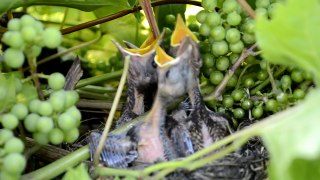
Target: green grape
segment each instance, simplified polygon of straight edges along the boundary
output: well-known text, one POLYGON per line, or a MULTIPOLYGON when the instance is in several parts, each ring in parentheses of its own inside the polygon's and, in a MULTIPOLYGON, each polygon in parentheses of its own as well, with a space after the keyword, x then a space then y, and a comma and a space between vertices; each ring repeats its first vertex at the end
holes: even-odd
POLYGON ((15 115, 17 118, 21 120, 25 118, 28 114, 28 109, 26 105, 21 103, 18 103, 14 105, 11 109, 11 114, 15 115))
POLYGON ((203 67, 206 68, 211 68, 213 67, 215 63, 213 55, 212 55, 208 53, 204 54, 202 58, 203 60, 203 67))
POLYGON ((216 8, 217 4, 217 0, 202 0, 202 3, 201 4, 204 9, 212 11, 216 8))
POLYGON ((236 89, 232 91, 231 96, 233 97, 234 101, 239 101, 244 97, 244 93, 243 90, 239 89, 236 89))
POLYGON ((33 134, 33 137, 37 143, 42 144, 40 145, 45 145, 49 143, 49 141, 48 134, 46 133, 37 132, 33 134))
POLYGON ((227 16, 227 23, 232 26, 236 26, 240 24, 242 19, 241 18, 241 17, 238 13, 234 11, 234 12, 229 13, 227 16))
POLYGON ((219 71, 213 71, 210 75, 210 82, 215 85, 217 85, 221 82, 224 77, 223 73, 219 71))
POLYGON ((221 19, 220 15, 216 12, 211 12, 213 13, 209 13, 206 17, 206 18, 205 22, 208 26, 213 27, 217 26, 221 24, 221 19))
POLYGON ((62 36, 61 33, 58 29, 52 28, 48 27, 50 28, 46 28, 43 33, 43 40, 46 47, 51 48, 57 48, 60 44, 62 40, 62 36))
POLYGON ((64 135, 62 131, 60 129, 56 128, 54 128, 54 129, 50 131, 49 136, 49 140, 52 144, 57 145, 62 143, 64 139, 64 135))
POLYGON ((197 21, 200 23, 205 23, 206 17, 207 16, 209 12, 205 10, 202 10, 198 12, 196 16, 197 21))
POLYGON ((230 43, 235 43, 239 41, 241 37, 240 32, 238 29, 234 28, 231 28, 227 30, 226 33, 226 40, 230 43))
POLYGON ((67 113, 63 113, 59 116, 58 121, 58 126, 64 131, 68 131, 73 128, 76 127, 77 123, 76 123, 77 121, 76 120, 71 114, 67 113))
POLYGON ((212 53, 216 56, 220 56, 226 54, 228 51, 228 45, 226 41, 218 41, 220 42, 216 42, 212 44, 212 53))
POLYGON ((27 26, 34 26, 36 22, 36 21, 32 16, 28 15, 24 15, 20 18, 21 24, 22 27, 27 26))
POLYGON ((37 35, 36 29, 32 26, 24 26, 21 30, 21 35, 24 41, 28 42, 32 42, 34 40, 37 35))
POLYGON ((233 116, 237 119, 240 119, 244 117, 245 115, 245 113, 243 109, 241 108, 237 108, 232 111, 233 112, 233 116))
POLYGON ((35 113, 39 112, 38 111, 39 106, 40 108, 41 101, 38 99, 33 99, 29 104, 28 108, 29 107, 30 112, 35 113))
POLYGON ((260 61, 256 61, 258 60, 253 56, 248 56, 245 60, 247 64, 254 64, 258 62, 260 61))
POLYGON ((64 138, 65 142, 69 143, 73 143, 79 136, 79 130, 76 128, 74 128, 68 131, 64 132, 65 140, 64 138))
POLYGON ((213 72, 213 68, 209 68, 207 69, 202 69, 201 71, 205 78, 206 77, 208 80, 210 77, 211 72, 213 72))
POLYGON ((211 29, 213 30, 210 31, 210 35, 213 39, 214 38, 215 41, 220 41, 224 40, 226 33, 225 29, 223 29, 225 28, 221 26, 217 26, 211 29))
POLYGON ((293 70, 291 73, 291 77, 292 81, 297 82, 295 83, 300 83, 304 80, 303 77, 303 72, 299 70, 293 70))
POLYGON ((171 14, 169 14, 165 16, 165 22, 168 24, 174 24, 176 22, 176 18, 175 15, 171 14))
POLYGON ((66 112, 73 117, 76 121, 76 127, 78 127, 80 125, 81 121, 81 113, 77 107, 75 106, 73 106, 69 108, 66 112))
POLYGON ((4 52, 4 60, 7 65, 12 68, 18 68, 22 67, 24 61, 24 57, 23 52, 17 49, 9 48, 4 52))
POLYGON ((20 19, 15 18, 11 19, 8 23, 8 27, 7 25, 9 31, 19 31, 21 27, 20 19))
POLYGON ((25 157, 21 154, 17 153, 11 153, 4 157, 3 162, 3 170, 8 173, 13 175, 20 174, 22 173, 26 166, 26 161, 25 157))
POLYGON ((291 88, 292 81, 291 80, 290 76, 289 75, 285 75, 283 76, 282 76, 280 80, 281 86, 284 91, 290 88, 291 88))
POLYGON ((276 112, 278 109, 278 102, 274 99, 269 99, 266 103, 266 109, 267 111, 276 112))
POLYGON ((245 78, 243 84, 244 82, 244 87, 249 88, 253 87, 255 82, 254 83, 254 79, 250 77, 246 77, 248 78, 245 78))
POLYGON ((254 118, 258 119, 262 117, 263 113, 263 108, 260 106, 256 106, 258 107, 254 107, 252 111, 252 114, 254 118))
POLYGON ((313 76, 311 72, 304 71, 303 73, 303 77, 305 80, 309 80, 312 81, 313 80, 313 76))
POLYGON ((199 33, 204 36, 209 36, 211 28, 210 30, 210 27, 206 24, 201 24, 199 28, 199 33))
POLYGON ((234 76, 233 74, 227 83, 227 87, 235 87, 238 81, 238 79, 237 75, 234 74, 234 76))
POLYGON ((257 8, 267 8, 270 4, 270 0, 256 0, 255 4, 257 8))
POLYGON ((243 32, 249 34, 253 34, 255 30, 255 21, 253 19, 249 18, 247 19, 246 19, 242 26, 242 30, 245 31, 243 32))
POLYGON ((59 91, 54 92, 50 95, 49 100, 49 101, 52 107, 55 112, 62 112, 64 110, 66 97, 66 92, 65 94, 64 90, 61 90, 59 91))
POLYGON ((62 73, 55 72, 57 73, 53 73, 49 76, 48 81, 49 86, 54 90, 58 90, 62 89, 65 83, 65 79, 64 75, 60 74, 62 73))
POLYGON ((255 10, 257 18, 258 16, 266 18, 268 18, 268 11, 264 8, 258 8, 255 10))
POLYGON ((239 59, 240 55, 236 53, 232 53, 229 58, 230 59, 230 63, 233 64, 239 59))
POLYGON ((38 122, 36 126, 37 131, 41 132, 42 133, 49 133, 54 127, 53 121, 52 118, 44 116, 43 116, 39 118, 38 121, 38 122))
POLYGON ((14 138, 10 138, 6 143, 5 142, 4 149, 8 154, 13 153, 22 153, 24 149, 24 145, 23 143, 19 138, 13 137, 14 138))
POLYGON ((75 91, 66 91, 65 94, 66 94, 65 107, 66 108, 68 108, 76 104, 79 99, 79 96, 77 92, 75 91))
POLYGON ((243 42, 247 44, 252 44, 256 42, 255 36, 252 34, 244 33, 242 37, 243 42))
POLYGON ((51 104, 47 101, 42 101, 39 106, 38 111, 39 114, 43 116, 50 116, 53 112, 53 108, 51 104))
POLYGON ((9 31, 5 33, 5 35, 2 40, 4 42, 11 47, 17 49, 22 49, 24 45, 24 41, 23 41, 21 33, 18 31, 9 31))
POLYGON ((223 106, 227 108, 231 108, 233 106, 234 102, 233 98, 230 96, 225 96, 223 99, 223 106))
POLYGON ((280 92, 276 97, 276 99, 279 103, 284 104, 288 102, 288 95, 286 93, 282 92, 280 92))
POLYGON ((12 114, 4 114, 1 118, 1 122, 3 127, 6 129, 12 130, 16 128, 18 125, 19 121, 17 117, 12 114))
POLYGON ((33 45, 32 47, 31 45, 30 51, 27 53, 32 57, 38 57, 40 55, 41 51, 41 47, 37 46, 38 45, 33 45))
POLYGON ((211 45, 209 41, 207 40, 203 40, 205 41, 200 41, 199 46, 200 52, 203 53, 211 53, 211 45))
POLYGON ((268 78, 268 74, 267 71, 263 70, 259 70, 261 71, 258 71, 257 75, 257 79, 261 81, 266 80, 264 79, 268 78))
POLYGON ((222 11, 225 13, 230 13, 237 10, 238 3, 234 0, 226 0, 223 2, 222 11))
POLYGON ((231 52, 236 53, 241 53, 243 51, 244 47, 244 45, 242 41, 240 40, 234 43, 229 44, 229 49, 230 47, 231 52))
MULTIPOLYGON (((194 32, 198 32, 199 30, 199 26, 195 23, 190 23, 188 26, 189 29, 194 32)), ((170 32, 169 35, 171 35, 170 32)), ((165 33, 167 34, 166 31, 165 33)))
POLYGON ((38 114, 32 113, 30 114, 25 118, 24 123, 25 128, 30 132, 35 132, 37 128, 36 129, 38 122, 38 121, 40 117, 38 114))
POLYGON ((295 89, 293 93, 293 98, 297 100, 302 99, 304 98, 305 94, 305 92, 301 89, 295 89))
POLYGON ((44 27, 42 23, 38 21, 37 20, 34 24, 34 27, 37 33, 38 34, 42 34, 43 30, 44 32, 44 27))
POLYGON ((12 131, 11 131, 7 129, 0 129, 0 146, 1 146, 7 141, 11 138, 13 137, 13 135, 12 131))
POLYGON ((245 99, 241 102, 241 106, 244 110, 248 110, 252 108, 253 104, 253 102, 249 99, 245 99))
POLYGON ((261 60, 260 63, 260 68, 263 70, 267 70, 267 68, 268 62, 265 60, 261 60))
POLYGON ((230 64, 229 63, 229 59, 227 57, 223 56, 222 56, 218 58, 216 62, 216 68, 220 71, 224 71, 228 69, 230 64))

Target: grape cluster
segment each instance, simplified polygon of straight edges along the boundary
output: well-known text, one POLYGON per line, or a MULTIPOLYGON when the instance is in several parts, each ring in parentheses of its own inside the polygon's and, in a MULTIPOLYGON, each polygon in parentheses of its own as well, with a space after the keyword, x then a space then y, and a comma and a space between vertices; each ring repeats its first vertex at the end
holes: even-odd
MULTIPOLYGON (((229 114, 233 117, 235 123, 243 119, 259 119, 268 115, 282 110, 304 98, 305 93, 312 83, 312 75, 294 67, 286 67, 270 64, 259 56, 249 56, 245 60, 229 80, 221 101, 209 100, 206 104, 213 110, 229 114)), ((202 93, 207 94, 212 92, 221 82, 230 68, 239 58, 244 48, 248 48, 256 42, 254 33, 255 27, 255 21, 246 15, 236 0, 226 0, 222 1, 212 0, 203 0, 202 5, 204 9, 198 12, 196 18, 200 25, 199 27, 190 24, 189 27, 193 32, 198 30, 199 38, 201 41, 199 45, 203 61, 201 82, 206 85, 202 87, 202 93)), ((281 5, 281 1, 271 0, 257 0, 255 3, 255 11, 257 16, 264 16, 268 18, 272 18, 275 8, 281 5)))
POLYGON ((19 19, 15 18, 11 19, 8 23, 8 31, 3 34, 2 40, 6 45, 10 46, 4 53, 4 63, 11 68, 19 68, 23 65, 25 58, 25 54, 29 58, 34 58, 38 56, 41 52, 41 47, 55 48, 59 46, 61 42, 62 38, 60 31, 54 28, 48 27, 49 28, 44 28, 42 23, 36 20, 29 15, 24 15, 19 19))
POLYGON ((71 143, 75 141, 79 136, 79 132, 78 128, 80 124, 81 116, 80 112, 75 105, 79 98, 78 92, 74 91, 66 91, 62 89, 65 82, 65 78, 62 74, 58 73, 54 73, 49 76, 48 80, 48 84, 54 92, 50 94, 50 97, 44 101, 40 101, 39 99, 35 99, 30 102, 28 106, 30 113, 25 117, 24 121, 24 125, 27 130, 32 133, 35 140, 40 144, 46 144, 49 142, 56 145, 64 142, 71 143))
MULTIPOLYGON (((26 160, 22 153, 24 150, 24 145, 22 141, 18 138, 14 136, 11 130, 7 129, 0 129, 0 157, 1 161, 0 170, 0 179, 20 179, 20 175, 24 170, 26 166, 26 160)), ((10 117, 5 117, 5 119, 8 118, 10 119, 10 117)), ((3 121, 3 116, 2 119, 3 121)))

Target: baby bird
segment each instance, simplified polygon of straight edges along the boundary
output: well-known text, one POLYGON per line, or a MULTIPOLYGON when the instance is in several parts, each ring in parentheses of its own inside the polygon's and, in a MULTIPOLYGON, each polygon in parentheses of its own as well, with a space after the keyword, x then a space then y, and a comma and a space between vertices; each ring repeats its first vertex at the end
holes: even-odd
POLYGON ((168 138, 165 131, 165 123, 168 105, 176 99, 186 94, 186 90, 189 89, 188 82, 192 74, 192 69, 188 60, 192 50, 191 46, 185 47, 183 52, 181 51, 177 58, 174 59, 168 55, 158 46, 156 50, 157 54, 155 60, 158 66, 158 90, 152 107, 142 124, 133 128, 130 132, 133 141, 137 142, 138 150, 138 159, 137 161, 145 163, 153 163, 159 161, 165 161, 173 159, 177 157, 170 140, 168 138))
MULTIPOLYGON (((135 118, 150 109, 152 102, 154 96, 157 88, 157 66, 153 59, 155 55, 155 46, 161 42, 162 35, 158 39, 154 39, 152 35, 150 35, 140 48, 136 48, 131 45, 132 49, 128 48, 124 48, 114 41, 114 43, 121 53, 124 58, 129 55, 130 61, 127 79, 127 99, 120 118, 116 121, 116 127, 119 127, 123 124, 135 118)), ((128 45, 130 44, 126 43, 128 45)))

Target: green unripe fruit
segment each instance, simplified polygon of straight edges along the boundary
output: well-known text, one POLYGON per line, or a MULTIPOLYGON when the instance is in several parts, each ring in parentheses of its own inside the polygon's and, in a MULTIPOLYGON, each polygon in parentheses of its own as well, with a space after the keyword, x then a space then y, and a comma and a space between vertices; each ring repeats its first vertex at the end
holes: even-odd
POLYGON ((232 111, 234 116, 236 119, 240 119, 244 117, 245 115, 245 113, 243 109, 241 108, 237 108, 232 111))
POLYGON ((6 129, 12 130, 16 128, 18 125, 19 121, 17 117, 12 114, 4 114, 1 118, 1 122, 3 127, 6 129))
POLYGON ((206 15, 207 16, 209 12, 205 10, 202 10, 198 12, 196 16, 197 21, 200 23, 204 23, 206 19, 206 15))
POLYGON ((244 45, 242 41, 240 40, 237 42, 229 44, 229 49, 230 47, 231 52, 236 53, 241 53, 243 50, 244 49, 244 45))
POLYGON ((51 104, 47 101, 42 101, 39 106, 38 111, 39 114, 43 116, 49 116, 53 113, 53 109, 51 104))
POLYGON ((36 142, 42 145, 44 145, 48 144, 49 140, 48 135, 47 133, 36 132, 38 133, 34 133, 33 136, 36 142))
POLYGON ((21 174, 25 168, 26 166, 26 160, 24 156, 22 154, 18 153, 10 153, 10 154, 5 157, 4 156, 3 163, 4 164, 3 169, 4 171, 9 173, 10 174, 21 174))
POLYGON ((240 31, 235 28, 231 28, 227 30, 226 35, 226 40, 230 43, 235 43, 239 41, 241 37, 240 32, 240 31))
POLYGON ((14 137, 12 138, 10 138, 5 144, 4 149, 8 154, 13 153, 22 153, 24 149, 24 145, 22 141, 18 138, 14 137))
POLYGON ((38 110, 40 106, 41 102, 39 99, 36 99, 32 100, 29 104, 29 108, 30 112, 34 113, 38 113, 38 110))
POLYGON ((211 11, 213 11, 217 5, 217 0, 202 0, 202 3, 201 4, 204 9, 211 11))
POLYGON ((0 146, 4 145, 5 143, 6 142, 11 138, 13 137, 13 134, 11 130, 5 129, 0 129, 0 146))
POLYGON ((210 82, 215 85, 217 85, 221 82, 224 77, 223 73, 219 71, 213 71, 210 75, 210 82))
POLYGON ((233 12, 228 14, 227 19, 227 23, 232 26, 236 26, 240 24, 242 19, 240 15, 236 12, 235 11, 233 12))
POLYGON ((64 113, 60 115, 58 119, 58 126, 64 131, 69 131, 71 129, 76 127, 77 123, 76 119, 71 115, 68 113, 64 113))
POLYGON ((74 128, 66 132, 64 132, 65 140, 65 142, 70 143, 74 143, 72 142, 76 141, 79 136, 79 130, 76 128, 74 128))
POLYGON ((258 107, 253 108, 252 113, 253 117, 257 119, 262 117, 263 113, 263 108, 260 106, 256 106, 258 107))
POLYGON ((20 19, 15 18, 11 19, 8 23, 8 27, 7 25, 9 31, 19 31, 21 27, 20 19))
POLYGON ((221 56, 221 57, 217 59, 216 64, 216 68, 220 71, 224 71, 228 69, 230 64, 229 63, 229 59, 227 57, 223 56, 221 56))
POLYGON ((30 114, 25 118, 24 123, 25 128, 30 132, 35 132, 37 128, 38 121, 40 117, 38 114, 32 113, 30 114))
POLYGON ((50 87, 54 90, 58 90, 62 89, 65 83, 65 77, 60 73, 56 72, 56 73, 51 74, 48 79, 48 83, 50 87))
POLYGON ((9 48, 4 52, 4 60, 7 65, 12 68, 18 68, 22 67, 24 60, 24 56, 22 51, 17 49, 9 48))
POLYGON ((52 118, 44 116, 42 118, 41 116, 38 120, 37 127, 36 126, 37 131, 38 131, 42 133, 48 133, 52 130, 54 126, 52 118))
POLYGON ((60 129, 56 128, 54 128, 51 132, 50 130, 49 136, 49 140, 52 144, 57 145, 62 143, 64 139, 64 135, 62 131, 60 129))
POLYGON ((209 13, 206 17, 206 21, 205 22, 208 26, 213 27, 217 26, 221 24, 221 19, 220 15, 216 12, 211 12, 213 13, 209 13))
POLYGON ((224 28, 225 27, 219 26, 217 26, 213 28, 210 32, 210 37, 214 38, 215 41, 220 41, 224 40, 226 32, 224 28))
POLYGON ((52 28, 48 27, 50 28, 46 28, 43 33, 43 38, 44 36, 43 40, 46 47, 51 48, 57 48, 60 44, 62 40, 62 36, 60 31, 58 29, 52 28))
POLYGON ((218 41, 220 42, 216 42, 212 44, 212 53, 216 56, 220 56, 226 54, 228 51, 228 45, 226 41, 218 41))
POLYGON ((21 103, 17 103, 19 104, 16 104, 12 107, 11 112, 14 115, 19 119, 21 120, 25 118, 28 114, 28 110, 27 106, 21 103))

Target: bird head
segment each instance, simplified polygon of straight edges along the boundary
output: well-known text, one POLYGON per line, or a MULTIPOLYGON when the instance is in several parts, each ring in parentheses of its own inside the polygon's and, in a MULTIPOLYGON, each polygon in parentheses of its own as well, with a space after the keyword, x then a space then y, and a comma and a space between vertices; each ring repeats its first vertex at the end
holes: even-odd
POLYGON ((123 58, 127 56, 129 56, 130 60, 128 77, 128 81, 129 81, 135 85, 135 87, 143 88, 147 88, 149 85, 158 83, 157 82, 157 65, 154 61, 155 51, 157 45, 161 44, 163 36, 163 34, 156 39, 154 38, 152 34, 149 35, 149 36, 143 44, 138 48, 132 44, 125 42, 126 46, 130 47, 129 48, 125 48, 118 44, 117 42, 113 41, 113 42, 122 54, 123 58))
POLYGON ((179 53, 176 58, 170 56, 159 46, 156 47, 156 52, 155 61, 158 66, 158 95, 170 102, 175 99, 180 97, 186 94, 189 88, 189 83, 191 78, 193 78, 193 72, 192 67, 190 63, 190 56, 192 52, 192 46, 187 44, 183 46, 184 50, 179 49, 179 53))

